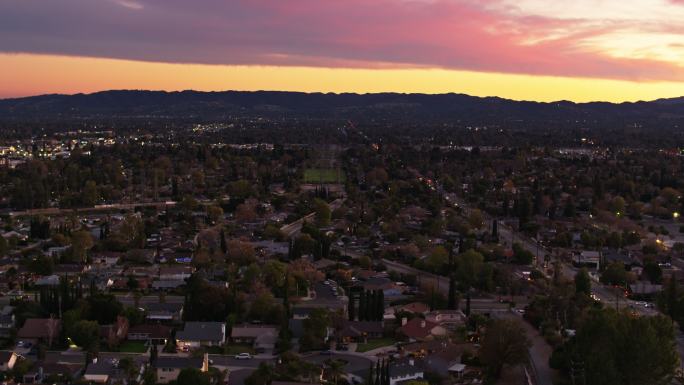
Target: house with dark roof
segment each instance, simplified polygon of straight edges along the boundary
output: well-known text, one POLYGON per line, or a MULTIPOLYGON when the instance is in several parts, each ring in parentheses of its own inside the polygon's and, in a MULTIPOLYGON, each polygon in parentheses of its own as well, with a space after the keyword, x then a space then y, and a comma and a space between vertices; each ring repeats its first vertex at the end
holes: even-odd
POLYGON ((455 310, 437 310, 430 312, 425 315, 426 320, 437 324, 446 328, 450 330, 454 330, 464 325, 466 321, 466 317, 464 313, 457 309, 455 310))
POLYGON ((390 385, 395 385, 413 380, 419 380, 424 378, 424 369, 421 362, 411 358, 406 358, 391 362, 389 369, 389 375, 390 385))
POLYGON ((178 376, 183 368, 195 368, 203 372, 207 372, 209 367, 208 354, 204 354, 203 358, 198 358, 174 356, 160 356, 152 363, 152 367, 156 370, 157 383, 164 384, 177 380, 178 376))
POLYGON ((149 344, 161 345, 165 345, 171 336, 171 327, 160 324, 141 324, 129 328, 128 333, 128 341, 143 341, 149 344))
POLYGON ((18 339, 35 343, 41 342, 45 342, 49 345, 58 338, 61 330, 61 322, 59 319, 47 318, 42 319, 32 318, 26 320, 24 324, 17 334, 18 339))
POLYGON ((185 350, 192 348, 197 348, 203 346, 222 346, 226 340, 226 327, 225 323, 219 322, 186 322, 183 330, 178 331, 176 334, 177 346, 182 349, 185 350))
POLYGON ((232 327, 231 331, 231 340, 236 343, 251 344, 257 352, 264 352, 273 350, 278 337, 278 327, 267 325, 240 325, 232 327))
POLYGON ((146 317, 148 321, 167 323, 179 323, 182 321, 183 311, 183 303, 168 303, 154 302, 141 305, 145 310, 147 314, 146 317))
POLYGON ((382 321, 349 321, 345 320, 342 325, 341 329, 337 334, 340 340, 344 342, 354 342, 367 343, 368 339, 381 338, 383 335, 384 328, 382 321))
POLYGON ((419 318, 414 318, 409 321, 402 321, 403 325, 397 330, 411 341, 428 341, 437 338, 441 338, 447 336, 447 330, 443 327, 436 323, 419 318))

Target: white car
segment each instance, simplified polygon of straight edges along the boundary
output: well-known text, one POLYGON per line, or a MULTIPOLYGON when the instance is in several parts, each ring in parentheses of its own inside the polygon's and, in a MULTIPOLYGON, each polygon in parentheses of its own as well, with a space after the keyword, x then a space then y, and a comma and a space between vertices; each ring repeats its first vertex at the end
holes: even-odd
POLYGON ((235 356, 234 358, 239 360, 250 359, 252 358, 251 354, 247 353, 240 353, 236 355, 235 356))

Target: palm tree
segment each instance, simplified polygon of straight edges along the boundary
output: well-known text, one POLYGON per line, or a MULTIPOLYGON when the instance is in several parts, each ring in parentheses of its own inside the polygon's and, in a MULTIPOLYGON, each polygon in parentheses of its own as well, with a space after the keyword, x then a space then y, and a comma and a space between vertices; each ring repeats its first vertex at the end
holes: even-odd
POLYGON ((343 369, 346 363, 341 360, 327 360, 325 363, 327 368, 328 376, 332 377, 334 385, 337 385, 338 380, 344 373, 343 369))

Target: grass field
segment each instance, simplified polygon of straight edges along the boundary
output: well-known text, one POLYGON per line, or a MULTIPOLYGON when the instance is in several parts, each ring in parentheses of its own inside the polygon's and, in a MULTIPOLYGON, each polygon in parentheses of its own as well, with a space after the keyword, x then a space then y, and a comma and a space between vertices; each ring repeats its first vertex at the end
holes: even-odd
POLYGON ((365 352, 382 347, 393 345, 397 341, 392 338, 382 338, 378 339, 371 340, 367 343, 361 343, 357 345, 356 352, 361 352, 361 353, 365 352))
MULTIPOLYGON (((313 168, 304 170, 304 183, 338 183, 338 169, 326 169, 313 168)), ((345 176, 343 171, 339 169, 339 183, 345 182, 345 176)))
POLYGON ((251 345, 243 344, 238 344, 232 343, 234 344, 228 344, 224 347, 211 347, 207 350, 211 354, 218 354, 235 355, 241 353, 246 353, 255 354, 255 351, 251 345))
POLYGON ((132 353, 142 353, 146 352, 148 348, 143 341, 124 341, 119 347, 119 351, 121 352, 132 353))

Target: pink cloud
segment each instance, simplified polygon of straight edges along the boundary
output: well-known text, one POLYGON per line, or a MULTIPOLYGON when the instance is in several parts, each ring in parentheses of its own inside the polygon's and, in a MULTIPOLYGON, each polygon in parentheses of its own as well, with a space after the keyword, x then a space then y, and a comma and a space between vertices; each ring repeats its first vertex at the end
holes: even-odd
MULTIPOLYGON (((495 11, 487 5, 496 5, 496 0, 473 2, 462 0, 356 0, 334 1, 308 0, 279 1, 263 0, 141 0, 124 2, 136 5, 135 12, 117 2, 106 3, 87 0, 10 0, 0 3, 0 51, 49 53, 155 61, 221 64, 303 65, 311 66, 376 68, 429 67, 510 73, 645 80, 684 80, 684 68, 674 63, 644 59, 615 58, 580 43, 586 39, 607 34, 625 26, 625 22, 568 20, 526 15, 500 7, 495 11)), ((684 35, 679 26, 649 24, 632 21, 628 27, 666 30, 684 35)))

